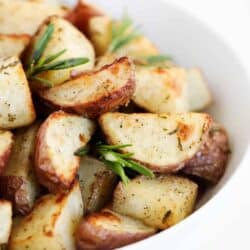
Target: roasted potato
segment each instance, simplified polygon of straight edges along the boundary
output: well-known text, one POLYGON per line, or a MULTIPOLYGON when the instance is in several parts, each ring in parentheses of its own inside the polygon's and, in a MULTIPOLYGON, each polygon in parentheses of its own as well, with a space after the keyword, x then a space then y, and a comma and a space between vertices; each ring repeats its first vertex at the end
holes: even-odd
POLYGON ((38 95, 42 98, 51 106, 71 112, 73 112, 92 118, 96 117, 103 113, 116 109, 120 106, 126 104, 129 100, 134 92, 135 84, 133 65, 125 56, 115 61, 113 64, 105 66, 100 70, 88 73, 85 73, 71 80, 60 86, 45 90, 38 91, 38 95))
POLYGON ((0 33, 3 34, 15 34, 20 35, 26 34, 33 35, 36 31, 40 24, 48 17, 52 15, 64 16, 69 11, 63 6, 36 1, 30 0, 25 1, 15 0, 0 0, 0 14, 1 18, 0 33))
POLYGON ((187 112, 189 108, 188 103, 188 96, 187 75, 184 69, 175 67, 167 68, 154 68, 142 67, 136 66, 136 90, 132 99, 137 105, 146 110, 153 113, 178 113, 187 112))
POLYGON ((112 210, 125 215, 141 220, 146 224, 155 228, 164 229, 174 225, 185 218, 193 211, 196 199, 198 186, 193 182, 186 178, 168 175, 164 176, 159 176, 155 178, 149 178, 142 176, 135 178, 126 185, 122 183, 119 183, 114 192, 112 210))
POLYGON ((4 171, 5 168, 7 164, 11 153, 13 142, 13 135, 11 132, 7 131, 0 130, 0 177, 4 171))
POLYGON ((199 69, 195 68, 188 70, 187 71, 188 92, 189 94, 189 111, 199 111, 204 109, 210 105, 212 101, 212 97, 209 89, 202 73, 199 69))
POLYGON ((58 195, 49 194, 44 196, 37 201, 33 210, 26 216, 17 220, 14 224, 8 246, 8 250, 25 250, 30 249, 43 250, 47 250, 51 249, 56 250, 75 250, 75 231, 83 214, 83 204, 79 184, 77 181, 68 193, 64 194, 56 194, 58 195))
POLYGON ((13 147, 11 155, 5 170, 2 176, 0 176, 0 192, 1 196, 8 200, 12 201, 13 207, 15 212, 21 214, 25 214, 30 211, 33 206, 35 199, 38 196, 40 189, 35 177, 34 170, 34 154, 35 138, 39 127, 39 123, 36 123, 30 127, 21 129, 19 129, 15 134, 15 138, 13 147))
POLYGON ((1 220, 0 227, 0 250, 3 244, 4 245, 8 243, 9 237, 11 232, 12 222, 12 207, 11 202, 4 200, 0 200, 0 222, 1 220))
POLYGON ((182 171, 183 172, 189 175, 197 176, 208 181, 213 183, 217 183, 224 174, 229 157, 230 153, 230 149, 228 137, 226 132, 219 124, 214 124, 210 130, 207 138, 204 143, 194 157, 189 161, 186 164, 182 171))
MULTIPOLYGON (((89 59, 89 62, 75 67, 64 69, 58 70, 54 70, 44 71, 36 76, 50 82, 54 85, 59 85, 68 80, 74 75, 93 68, 95 60, 95 55, 93 46, 85 36, 70 23, 64 19, 57 16, 52 16, 45 21, 41 26, 33 38, 28 48, 25 53, 24 60, 25 64, 27 64, 33 54, 34 49, 34 45, 42 36, 49 25, 54 25, 54 31, 51 38, 48 43, 43 53, 43 57, 46 58, 52 55, 56 54, 61 51, 66 50, 62 55, 54 60, 53 63, 63 60, 74 58, 84 57, 89 59)), ((41 85, 34 80, 33 79, 31 83, 33 88, 36 88, 41 85)))
POLYGON ((100 126, 106 137, 107 142, 112 145, 117 144, 130 144, 132 146, 120 149, 122 153, 133 153, 132 158, 144 164, 156 172, 170 173, 183 168, 184 164, 195 155, 202 145, 207 136, 209 130, 211 126, 212 120, 208 114, 196 113, 170 114, 157 114, 143 113, 139 114, 107 113, 102 115, 99 119, 100 126))
POLYGON ((0 57, 8 57, 15 56, 19 57, 22 53, 28 44, 30 40, 30 36, 28 35, 5 34, 0 34, 0 57))
MULTIPOLYGON (((28 125, 32 123, 35 120, 36 116, 34 108, 28 83, 20 61, 17 57, 10 57, 8 58, 0 58, 0 91, 1 95, 0 102, 1 111, 0 120, 0 129, 11 129, 28 125)), ((1 3, 0 6, 1 9, 1 3)))
POLYGON ((81 147, 87 144, 95 130, 95 126, 93 122, 89 120, 76 115, 66 113, 62 111, 58 111, 51 114, 41 126, 38 132, 35 150, 35 167, 37 176, 40 183, 49 189, 49 191, 54 192, 64 191, 70 188, 76 176, 80 163, 80 158, 74 155, 74 152, 81 147))
POLYGON ((125 216, 119 214, 107 209, 105 209, 98 213, 92 214, 83 219, 82 220, 76 234, 76 244, 78 250, 105 250, 114 249, 137 241, 141 240, 150 236, 156 232, 154 228, 144 225, 141 221, 125 216))
POLYGON ((107 202, 111 199, 113 190, 115 186, 117 178, 115 174, 110 170, 106 167, 104 163, 92 157, 88 157, 81 158, 80 168, 78 172, 80 185, 85 207, 85 213, 89 214, 90 213, 96 212, 103 208, 107 202))

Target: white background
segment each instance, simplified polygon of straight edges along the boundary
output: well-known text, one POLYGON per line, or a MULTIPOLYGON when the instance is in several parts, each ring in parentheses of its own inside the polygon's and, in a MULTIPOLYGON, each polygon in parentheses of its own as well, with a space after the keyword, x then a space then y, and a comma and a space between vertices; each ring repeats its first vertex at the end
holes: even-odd
MULTIPOLYGON (((223 197, 223 202, 226 208, 221 214, 217 214, 214 218, 215 220, 210 227, 211 235, 207 235, 207 239, 206 242, 198 244, 198 248, 189 250, 250 250, 250 154, 247 160, 247 164, 243 164, 244 168, 237 172, 233 179, 231 186, 227 188, 225 200, 223 197)), ((204 21, 218 33, 223 35, 224 39, 238 54, 250 72, 250 0, 165 0, 180 6, 194 14, 197 17, 204 21)), ((244 108, 248 108, 250 113, 250 107, 241 107, 244 108)))

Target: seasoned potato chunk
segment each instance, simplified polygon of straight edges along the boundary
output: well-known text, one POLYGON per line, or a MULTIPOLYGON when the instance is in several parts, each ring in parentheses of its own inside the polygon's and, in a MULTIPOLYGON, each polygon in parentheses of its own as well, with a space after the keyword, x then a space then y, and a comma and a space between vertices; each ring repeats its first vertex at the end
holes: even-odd
POLYGON ((42 250, 46 249, 61 250, 65 249, 70 250, 75 250, 75 231, 83 214, 83 204, 79 184, 77 181, 68 193, 55 195, 51 194, 44 196, 38 200, 33 210, 27 216, 20 218, 14 223, 8 247, 9 250, 24 250, 31 249, 42 250))
POLYGON ((137 105, 152 113, 176 113, 187 112, 189 107, 188 104, 188 95, 187 76, 185 70, 181 68, 171 67, 173 68, 154 68, 142 67, 136 66, 136 90, 132 99, 137 105))
POLYGON ((19 57, 24 50, 28 44, 30 40, 30 36, 29 35, 25 35, 7 34, 0 34, 0 57, 6 57, 17 56, 19 57))
POLYGON ((202 110, 209 106, 210 105, 212 101, 212 97, 209 89, 208 88, 207 84, 204 79, 204 77, 202 73, 199 69, 195 68, 192 69, 188 70, 187 71, 188 86, 189 100, 189 111, 197 111, 202 110))
POLYGON ((104 163, 92 157, 84 157, 81 161, 80 168, 78 172, 79 176, 79 180, 83 198, 85 207, 85 211, 87 214, 99 211, 103 208, 106 203, 111 199, 113 190, 117 179, 115 174, 110 170, 106 167, 104 163))
POLYGON ((35 157, 35 166, 38 179, 40 183, 46 187, 52 192, 64 191, 69 189, 75 178, 80 164, 80 158, 74 155, 74 152, 81 147, 86 145, 94 132, 95 126, 93 122, 89 120, 76 115, 66 113, 62 111, 57 111, 59 112, 52 113, 46 120, 39 129, 36 142, 35 157))
POLYGON ((131 147, 122 148, 120 152, 127 153, 133 153, 132 158, 146 165, 154 171, 159 172, 167 173, 179 170, 184 166, 185 162, 192 158, 202 145, 207 135, 211 125, 212 119, 208 114, 196 113, 170 114, 156 114, 144 113, 138 114, 110 113, 106 113, 99 118, 99 122, 109 144, 131 144, 131 147))
POLYGON ((36 31, 40 24, 48 17, 52 15, 64 16, 67 12, 66 8, 58 5, 45 3, 41 1, 35 1, 29 0, 25 1, 15 0, 0 0, 0 14, 1 18, 0 33, 3 34, 28 34, 33 35, 36 31))
POLYGON ((155 233, 156 231, 154 228, 144 225, 141 221, 125 216, 119 214, 107 209, 105 209, 98 213, 92 214, 83 219, 77 231, 77 238, 76 242, 78 250, 92 249, 95 250, 107 250, 116 248, 138 241, 148 237, 155 233))
POLYGON ((13 142, 13 136, 11 132, 7 131, 0 130, 0 176, 1 176, 7 164, 11 153, 13 142))
POLYGON ((117 60, 110 65, 105 66, 97 71, 83 74, 71 80, 60 86, 45 90, 40 90, 37 94, 53 107, 76 113, 93 118, 98 116, 103 113, 116 109, 120 106, 126 104, 129 100, 134 92, 135 84, 133 65, 126 57, 124 57, 117 60))
POLYGON ((0 58, 0 91, 1 95, 0 102, 1 111, 0 120, 0 129, 11 129, 31 124, 35 120, 36 116, 34 108, 28 83, 24 72, 21 63, 17 57, 12 57, 8 58, 0 58))
POLYGON ((161 229, 164 229, 174 225, 185 218, 193 211, 197 194, 197 185, 193 182, 185 178, 169 175, 171 176, 159 176, 155 178, 139 177, 135 178, 126 185, 119 183, 115 190, 114 195, 112 209, 117 212, 141 220, 147 225, 161 229))
POLYGON ((4 198, 12 201, 14 207, 14 211, 21 214, 24 214, 30 211, 33 206, 36 197, 38 196, 40 189, 35 177, 33 161, 34 161, 34 154, 35 138, 39 127, 39 123, 37 123, 27 128, 19 129, 15 134, 15 138, 13 147, 11 155, 3 175, 0 178, 0 193, 4 198))
POLYGON ((229 157, 230 151, 229 142, 227 134, 225 130, 219 124, 214 124, 210 130, 207 138, 202 146, 192 159, 188 161, 182 171, 187 174, 199 177, 213 183, 217 183, 223 175, 225 171, 229 157))
POLYGON ((1 246, 7 243, 8 243, 9 237, 11 232, 12 220, 12 206, 10 202, 5 200, 0 200, 0 222, 1 220, 0 227, 0 248, 1 250, 1 246))
MULTIPOLYGON (((43 53, 43 58, 46 58, 50 56, 58 53, 61 51, 66 50, 63 54, 54 60, 53 59, 53 64, 59 61, 68 59, 84 57, 89 59, 89 62, 78 66, 65 69, 58 70, 54 70, 44 71, 36 76, 50 82, 54 85, 53 86, 61 84, 72 77, 72 75, 78 74, 84 71, 92 69, 94 65, 95 57, 94 49, 92 45, 86 37, 70 23, 64 19, 57 16, 52 16, 43 23, 36 34, 33 38, 26 52, 25 57, 25 64, 29 61, 32 54, 34 45, 42 36, 49 25, 53 25, 54 29, 52 36, 47 45, 43 53)), ((32 80, 32 85, 35 89, 39 84, 32 80)))

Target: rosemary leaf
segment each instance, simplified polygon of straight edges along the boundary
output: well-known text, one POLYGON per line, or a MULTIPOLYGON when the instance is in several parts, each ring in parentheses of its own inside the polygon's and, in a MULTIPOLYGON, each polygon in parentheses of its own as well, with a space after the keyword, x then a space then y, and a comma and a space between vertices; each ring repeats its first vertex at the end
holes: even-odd
POLYGON ((33 76, 35 77, 30 78, 37 81, 41 83, 44 87, 48 87, 49 88, 53 87, 53 83, 45 79, 41 78, 37 76, 33 76))
POLYGON ((171 61, 172 60, 170 56, 164 55, 157 55, 153 56, 148 56, 147 59, 146 58, 148 64, 155 64, 162 63, 167 61, 171 61))
POLYGON ((137 163, 132 160, 128 160, 129 165, 128 163, 127 167, 128 167, 135 171, 136 172, 137 172, 147 177, 154 177, 154 173, 152 171, 145 167, 137 163))
POLYGON ((68 50, 65 49, 55 54, 48 57, 44 60, 44 64, 47 64, 53 61, 62 55, 68 50))
POLYGON ((80 148, 76 151, 75 151, 74 155, 77 156, 82 157, 88 154, 90 150, 89 146, 87 145, 85 146, 84 146, 80 148))

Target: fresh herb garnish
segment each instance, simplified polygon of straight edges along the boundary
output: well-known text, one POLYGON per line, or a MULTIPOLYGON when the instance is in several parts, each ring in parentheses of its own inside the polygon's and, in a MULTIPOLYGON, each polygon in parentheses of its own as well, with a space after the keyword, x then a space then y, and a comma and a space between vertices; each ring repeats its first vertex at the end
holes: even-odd
MULTIPOLYGON (((149 177, 154 177, 154 173, 149 169, 134 161, 130 158, 133 156, 133 153, 120 153, 116 151, 120 150, 120 149, 132 146, 133 145, 128 144, 118 145, 106 145, 100 142, 95 145, 95 150, 99 157, 106 165, 109 168, 120 177, 122 181, 126 184, 129 182, 129 178, 125 172, 126 168, 134 171, 142 175, 149 177)), ((75 152, 75 155, 79 156, 83 156, 87 154, 88 152, 86 149, 86 147, 82 147, 75 152)))
POLYGON ((133 24, 132 20, 129 18, 127 14, 126 13, 120 22, 113 22, 112 27, 112 40, 108 49, 109 54, 110 53, 114 53, 115 52, 122 47, 126 45, 133 40, 139 36, 139 34, 137 34, 136 29, 133 24))
POLYGON ((76 156, 82 157, 88 154, 90 150, 89 146, 87 145, 85 146, 84 146, 80 148, 76 151, 74 153, 75 157, 76 156))
POLYGON ((52 70, 60 70, 70 68, 84 64, 90 61, 88 60, 90 59, 84 57, 78 58, 71 58, 63 60, 58 61, 54 61, 59 58, 61 56, 66 52, 66 49, 60 51, 54 54, 47 57, 43 57, 43 54, 53 34, 54 30, 54 25, 50 23, 41 38, 34 44, 34 48, 28 64, 26 68, 26 74, 28 79, 32 80, 32 79, 37 81, 41 83, 45 86, 48 87, 52 87, 53 83, 45 79, 38 77, 37 75, 43 72, 49 71, 52 70))
POLYGON ((164 55, 153 55, 151 56, 142 57, 138 59, 137 58, 138 63, 145 66, 157 66, 166 67, 168 63, 172 61, 172 58, 170 56, 164 55))

